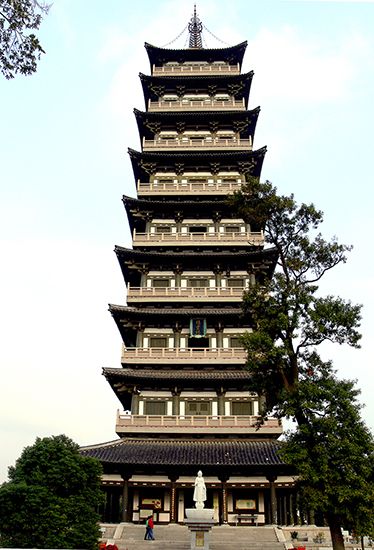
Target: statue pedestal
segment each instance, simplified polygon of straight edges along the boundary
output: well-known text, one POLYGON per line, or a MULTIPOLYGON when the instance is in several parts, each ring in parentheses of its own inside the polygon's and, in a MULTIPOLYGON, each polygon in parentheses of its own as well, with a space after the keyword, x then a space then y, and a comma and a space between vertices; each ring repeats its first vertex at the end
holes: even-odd
POLYGON ((209 550, 210 540, 210 531, 214 523, 213 517, 214 513, 214 509, 186 509, 186 518, 183 522, 189 527, 190 534, 191 550, 200 549, 209 550))

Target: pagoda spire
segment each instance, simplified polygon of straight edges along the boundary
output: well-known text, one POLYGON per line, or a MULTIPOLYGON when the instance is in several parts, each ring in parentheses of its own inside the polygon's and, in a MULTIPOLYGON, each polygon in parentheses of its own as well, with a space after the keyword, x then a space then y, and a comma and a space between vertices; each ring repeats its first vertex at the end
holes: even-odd
POLYGON ((194 14, 190 21, 188 25, 188 30, 190 34, 189 41, 189 48, 199 49, 203 49, 202 42, 202 37, 201 35, 203 27, 201 21, 197 15, 196 10, 196 3, 194 6, 194 14))

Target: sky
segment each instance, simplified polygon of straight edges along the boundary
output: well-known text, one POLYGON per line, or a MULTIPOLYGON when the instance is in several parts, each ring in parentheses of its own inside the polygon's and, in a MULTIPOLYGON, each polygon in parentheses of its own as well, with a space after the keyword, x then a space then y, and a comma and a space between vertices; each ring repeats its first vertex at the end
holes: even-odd
MULTIPOLYGON (((83 446, 115 439, 115 416, 120 404, 101 373, 103 367, 120 367, 121 338, 107 308, 108 303, 125 304, 125 289, 113 245, 131 246, 131 241, 121 195, 135 195, 135 185, 126 147, 140 148, 133 108, 145 109, 138 72, 150 73, 144 41, 160 46, 185 47, 185 33, 179 41, 171 42, 184 29, 193 11, 193 2, 169 0, 126 2, 119 0, 55 0, 38 33, 45 52, 35 75, 7 80, 0 78, 0 341, 0 481, 6 480, 8 467, 14 463, 24 447, 33 444, 36 438, 64 433, 83 446)), ((373 353, 374 311, 372 235, 373 223, 374 33, 374 3, 369 1, 279 0, 199 0, 196 10, 208 30, 205 34, 207 47, 221 47, 249 40, 243 70, 255 70, 249 108, 261 106, 254 147, 268 146, 262 174, 287 195, 292 192, 300 202, 313 202, 325 212, 324 237, 337 235, 340 241, 354 246, 347 264, 338 267, 321 283, 321 293, 339 295, 363 306, 361 350, 326 345, 323 358, 331 358, 341 377, 358 379, 365 422, 374 430, 374 392, 373 353)))

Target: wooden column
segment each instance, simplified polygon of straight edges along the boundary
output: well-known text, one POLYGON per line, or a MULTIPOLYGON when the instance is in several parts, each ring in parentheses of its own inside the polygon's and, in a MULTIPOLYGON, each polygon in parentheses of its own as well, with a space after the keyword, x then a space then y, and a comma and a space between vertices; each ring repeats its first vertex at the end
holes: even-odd
POLYGON ((180 348, 180 337, 182 328, 177 324, 173 327, 174 339, 174 348, 180 348))
POLYGON ((216 333, 217 347, 218 348, 222 348, 223 346, 223 328, 222 323, 219 322, 215 328, 216 333))
POLYGON ((131 413, 135 415, 139 414, 139 394, 136 392, 134 392, 132 396, 131 409, 131 413))
POLYGON ((230 476, 226 475, 221 477, 220 476, 221 486, 221 507, 219 516, 220 518, 220 523, 226 524, 228 521, 228 516, 227 495, 227 482, 230 476))
POLYGON ((125 474, 121 474, 121 476, 123 480, 122 501, 121 520, 123 522, 127 522, 129 521, 128 517, 129 497, 128 489, 129 485, 128 483, 131 476, 132 475, 127 473, 125 474))
POLYGON ((172 414, 175 415, 179 415, 180 413, 180 397, 181 389, 177 387, 173 387, 171 391, 172 397, 172 414))
POLYGON ((220 416, 224 416, 225 414, 225 392, 224 388, 220 387, 222 388, 218 389, 217 388, 218 407, 218 415, 220 416))
POLYGON ((178 508, 177 510, 178 504, 176 498, 176 480, 177 480, 179 476, 175 475, 171 475, 173 476, 169 476, 170 482, 170 523, 175 523, 177 522, 178 514, 178 508))
POLYGON ((175 287, 177 288, 181 287, 181 274, 183 273, 183 269, 179 266, 178 266, 174 269, 175 281, 175 287))
POLYGON ((271 522, 274 526, 278 523, 277 519, 278 515, 277 504, 277 498, 276 493, 275 480, 278 478, 274 475, 270 475, 272 476, 267 476, 267 478, 270 483, 270 516, 271 522))

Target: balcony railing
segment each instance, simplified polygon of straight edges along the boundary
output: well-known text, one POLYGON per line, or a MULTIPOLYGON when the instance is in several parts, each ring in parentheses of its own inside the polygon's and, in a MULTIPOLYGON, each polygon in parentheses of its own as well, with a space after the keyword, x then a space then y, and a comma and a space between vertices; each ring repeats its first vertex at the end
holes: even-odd
POLYGON ((247 244, 253 246, 260 246, 264 244, 264 239, 263 232, 227 233, 213 232, 215 233, 196 233, 192 232, 188 233, 139 233, 134 230, 133 237, 133 243, 137 245, 142 244, 146 244, 150 246, 162 244, 165 245, 178 243, 183 244, 193 243, 195 245, 206 245, 204 244, 224 245, 247 244))
POLYGON ((189 150, 193 149, 208 150, 212 149, 233 150, 252 150, 252 139, 226 138, 213 138, 209 139, 203 138, 185 138, 181 139, 173 138, 167 139, 159 138, 152 140, 147 140, 143 137, 143 150, 163 151, 164 150, 189 150))
POLYGON ((210 110, 245 110, 245 105, 244 100, 227 99, 227 100, 206 99, 200 100, 185 100, 181 99, 170 101, 165 100, 153 101, 149 101, 149 106, 148 104, 149 111, 163 111, 168 110, 179 111, 210 110))
POLYGON ((240 190, 243 183, 234 181, 228 182, 197 182, 191 181, 189 182, 155 182, 143 183, 139 182, 137 187, 139 195, 152 195, 156 193, 159 193, 163 195, 177 195, 181 194, 186 195, 193 195, 197 193, 202 193, 218 195, 225 195, 240 190))
POLYGON ((127 348, 123 347, 122 352, 122 362, 127 364, 136 363, 146 363, 175 364, 176 362, 189 363, 214 363, 218 361, 230 364, 242 364, 246 361, 247 353, 244 348, 127 348))
POLYGON ((240 68, 239 64, 233 65, 229 65, 223 64, 221 65, 206 64, 202 65, 177 65, 169 66, 167 65, 160 67, 153 66, 152 75, 161 75, 200 74, 202 75, 207 74, 240 74, 240 68))
POLYGON ((200 416, 178 415, 131 415, 121 414, 117 410, 116 433, 135 432, 164 432, 195 433, 203 434, 212 433, 253 433, 278 435, 282 433, 282 426, 278 419, 274 418, 268 418, 263 424, 259 425, 260 416, 235 415, 225 416, 218 415, 200 416))
POLYGON ((128 302, 145 301, 155 302, 161 299, 164 301, 192 301, 201 300, 209 302, 210 301, 234 302, 241 301, 243 293, 247 287, 216 287, 212 288, 208 287, 146 287, 132 287, 129 285, 127 289, 127 298, 128 302))

